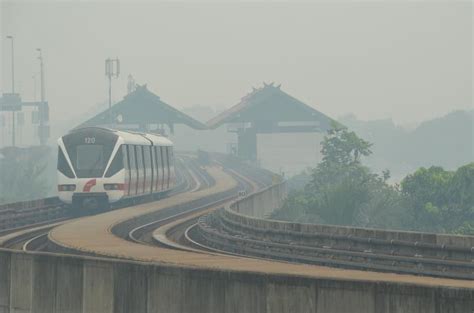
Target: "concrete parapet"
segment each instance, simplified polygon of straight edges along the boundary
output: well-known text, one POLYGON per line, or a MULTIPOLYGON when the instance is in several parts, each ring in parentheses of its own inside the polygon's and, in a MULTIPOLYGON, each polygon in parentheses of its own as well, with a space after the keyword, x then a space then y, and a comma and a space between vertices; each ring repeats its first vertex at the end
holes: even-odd
POLYGON ((371 239, 373 244, 378 240, 384 243, 393 241, 393 244, 415 244, 420 248, 453 250, 453 254, 457 251, 464 255, 468 254, 468 259, 474 252, 474 236, 467 236, 404 231, 387 230, 329 225, 296 223, 266 219, 272 212, 281 207, 286 197, 286 187, 285 182, 280 182, 265 189, 238 200, 233 203, 226 208, 223 213, 225 217, 234 222, 252 228, 264 230, 269 230, 274 236, 277 232, 281 234, 304 235, 310 236, 317 235, 333 236, 329 239, 340 238, 356 238, 371 239))
POLYGON ((132 313, 212 313, 259 313, 302 312, 324 313, 471 313, 474 308, 474 289, 456 288, 444 288, 433 286, 415 286, 406 284, 383 282, 318 279, 298 276, 188 268, 167 265, 43 253, 30 253, 5 250, 0 250, 0 312, 17 313, 113 313, 121 312, 132 313))
POLYGON ((251 194, 234 202, 231 206, 232 210, 243 215, 259 218, 264 218, 269 216, 275 210, 281 207, 287 195, 286 181, 284 181, 277 184, 272 185, 260 191, 251 194))

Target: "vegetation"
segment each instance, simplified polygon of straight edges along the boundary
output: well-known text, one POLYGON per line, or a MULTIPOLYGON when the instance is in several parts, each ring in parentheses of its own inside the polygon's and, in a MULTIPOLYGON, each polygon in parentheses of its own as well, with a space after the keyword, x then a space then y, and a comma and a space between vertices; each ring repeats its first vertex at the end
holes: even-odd
POLYGON ((47 196, 50 190, 51 185, 46 177, 46 170, 48 166, 48 162, 42 153, 23 153, 10 153, 0 160, 0 204, 41 198, 47 196))
POLYGON ((440 167, 421 168, 414 173, 406 177, 401 184, 401 191, 403 196, 407 198, 411 206, 413 219, 417 221, 416 226, 426 230, 432 230, 445 232, 468 233, 474 234, 474 162, 461 167, 455 172, 446 171, 440 167))
MULTIPOLYGON (((384 228, 390 228, 474 234, 474 162, 462 167, 454 172, 446 171, 440 167, 422 168, 404 178, 400 185, 391 185, 387 182, 391 173, 387 170, 378 175, 362 164, 361 159, 370 155, 372 144, 358 137, 355 133, 335 124, 324 139, 322 146, 323 160, 310 172, 310 179, 303 189, 291 191, 288 199, 282 209, 275 213, 274 218, 297 221, 384 228)), ((297 178, 301 180, 301 175, 297 178)))
POLYGON ((445 168, 454 169, 473 161, 473 139, 472 128, 474 124, 474 110, 468 111, 454 111, 444 116, 420 123, 416 128, 408 129, 398 126, 390 119, 366 121, 359 120, 354 116, 349 115, 341 118, 340 122, 363 138, 373 143, 373 154, 364 160, 365 164, 378 171, 390 167, 392 176, 395 180, 400 181, 408 174, 423 166, 428 167, 435 164, 445 168))

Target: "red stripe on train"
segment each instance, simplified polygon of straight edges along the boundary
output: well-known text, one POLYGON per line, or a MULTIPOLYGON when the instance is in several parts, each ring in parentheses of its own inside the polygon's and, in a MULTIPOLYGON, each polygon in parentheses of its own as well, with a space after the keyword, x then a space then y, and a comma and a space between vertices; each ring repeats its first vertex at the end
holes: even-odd
POLYGON ((83 189, 83 192, 91 192, 89 191, 93 188, 92 187, 96 185, 96 179, 92 179, 88 181, 85 185, 83 189))

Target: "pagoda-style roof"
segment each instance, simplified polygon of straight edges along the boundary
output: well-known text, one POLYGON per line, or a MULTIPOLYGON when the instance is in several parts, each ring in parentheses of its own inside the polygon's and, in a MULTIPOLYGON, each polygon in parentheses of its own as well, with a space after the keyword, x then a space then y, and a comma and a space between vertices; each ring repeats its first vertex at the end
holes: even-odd
POLYGON ((324 114, 293 97, 281 90, 280 85, 276 86, 273 84, 266 84, 261 88, 257 89, 253 87, 253 91, 242 98, 240 102, 207 122, 206 124, 209 128, 214 129, 224 124, 239 123, 280 123, 291 122, 295 123, 317 125, 314 130, 325 131, 331 127, 332 119, 324 114))
POLYGON ((159 96, 149 91, 145 85, 141 86, 137 86, 136 90, 125 96, 123 100, 114 104, 111 108, 104 111, 84 122, 79 127, 106 125, 113 124, 119 126, 122 124, 126 125, 133 124, 141 125, 152 124, 165 124, 169 125, 178 124, 185 124, 194 129, 203 130, 208 128, 204 124, 184 113, 174 108, 161 100, 159 96))

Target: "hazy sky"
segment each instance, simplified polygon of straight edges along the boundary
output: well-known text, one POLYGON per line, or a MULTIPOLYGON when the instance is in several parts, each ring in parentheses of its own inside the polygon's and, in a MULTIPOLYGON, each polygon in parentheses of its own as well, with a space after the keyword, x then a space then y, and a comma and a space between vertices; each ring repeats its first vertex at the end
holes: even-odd
POLYGON ((439 116, 456 109, 467 109, 473 107, 473 11, 471 2, 443 1, 402 2, 398 1, 292 3, 260 2, 126 2, 98 1, 88 2, 2 1, 1 28, 2 92, 10 91, 10 47, 5 35, 15 35, 16 63, 16 85, 24 99, 32 99, 34 86, 32 76, 38 69, 36 47, 43 48, 46 69, 47 95, 51 108, 51 120, 55 120, 86 111, 106 98, 107 84, 104 74, 104 58, 119 57, 122 65, 121 77, 113 82, 115 99, 121 99, 125 92, 127 75, 131 73, 139 84, 145 83, 166 102, 179 108, 200 104, 220 108, 227 108, 234 104, 254 86, 259 86, 264 81, 282 83, 282 89, 319 110, 334 117, 351 112, 363 119, 393 117, 396 122, 408 123, 439 116))

